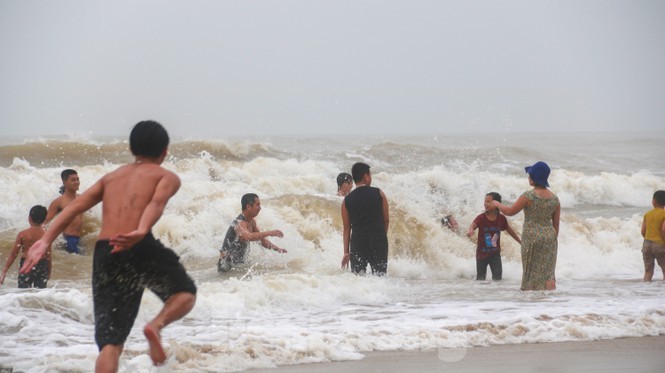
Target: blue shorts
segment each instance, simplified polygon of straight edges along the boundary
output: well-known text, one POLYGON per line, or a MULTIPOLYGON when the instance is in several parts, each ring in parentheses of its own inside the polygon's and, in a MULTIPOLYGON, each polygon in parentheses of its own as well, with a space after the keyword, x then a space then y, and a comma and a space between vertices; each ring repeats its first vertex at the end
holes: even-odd
POLYGON ((64 238, 66 242, 66 246, 65 248, 68 253, 80 254, 80 249, 78 245, 79 243, 80 237, 75 236, 63 235, 64 238))

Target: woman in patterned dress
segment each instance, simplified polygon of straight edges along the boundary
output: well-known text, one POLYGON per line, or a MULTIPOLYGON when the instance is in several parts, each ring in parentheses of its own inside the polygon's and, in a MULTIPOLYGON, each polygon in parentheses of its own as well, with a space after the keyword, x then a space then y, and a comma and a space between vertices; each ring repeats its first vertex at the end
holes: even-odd
POLYGON ((547 180, 550 173, 550 168, 545 162, 539 161, 532 166, 524 167, 528 175, 529 184, 534 188, 522 194, 512 206, 503 205, 497 201, 493 201, 494 206, 498 208, 505 215, 512 216, 523 210, 525 215, 522 236, 521 251, 523 272, 521 290, 554 290, 556 286, 555 270, 557 253, 560 211, 560 204, 557 196, 548 189, 549 185, 547 180))

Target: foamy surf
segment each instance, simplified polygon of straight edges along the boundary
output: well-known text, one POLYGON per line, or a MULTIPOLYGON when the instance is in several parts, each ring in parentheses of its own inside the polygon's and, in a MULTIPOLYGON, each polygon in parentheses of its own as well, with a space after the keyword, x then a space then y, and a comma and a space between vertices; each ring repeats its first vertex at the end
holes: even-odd
MULTIPOLYGON (((505 344, 605 339, 665 334, 665 282, 640 283, 642 273, 640 224, 654 190, 665 187, 665 172, 652 159, 665 159, 663 147, 650 136, 606 137, 600 145, 583 136, 550 138, 522 135, 509 146, 478 136, 373 139, 344 141, 337 139, 186 140, 175 143, 164 166, 178 173, 184 183, 153 230, 155 235, 179 254, 200 288, 196 307, 186 318, 164 329, 162 337, 168 354, 164 372, 235 371, 279 365, 359 359, 368 351, 425 350, 505 344), (523 166, 542 159, 554 166, 550 181, 563 206, 557 270, 556 292, 520 292, 521 268, 519 246, 508 237, 503 242, 504 281, 475 281, 474 242, 440 226, 439 218, 452 213, 464 231, 482 208, 483 194, 495 190, 510 202, 528 188, 523 166), (335 197, 335 177, 359 159, 371 164, 375 184, 386 192, 391 207, 390 256, 387 278, 354 276, 340 269, 341 239, 340 198, 335 197), (262 229, 281 229, 285 235, 278 243, 290 252, 279 254, 252 245, 248 263, 220 276, 214 267, 224 232, 240 210, 240 195, 256 191, 264 206, 257 220, 262 229)), ((17 290, 15 265, 0 290, 0 367, 12 367, 16 371, 91 371, 96 357, 90 291, 91 251, 100 223, 100 211, 97 207, 84 215, 84 256, 69 255, 57 249, 54 254, 54 271, 47 290, 17 290)), ((39 155, 52 140, 42 139, 1 146, 0 194, 0 261, 4 261, 18 230, 27 225, 27 210, 36 203, 46 205, 56 196, 62 167, 77 168, 83 190, 125 158, 124 140, 59 139, 60 154, 39 155), (79 149, 98 149, 81 156, 79 149)), ((142 327, 160 307, 159 299, 147 292, 121 361, 121 372, 153 371, 142 327)), ((510 224, 520 233, 523 217, 509 218, 510 224)))

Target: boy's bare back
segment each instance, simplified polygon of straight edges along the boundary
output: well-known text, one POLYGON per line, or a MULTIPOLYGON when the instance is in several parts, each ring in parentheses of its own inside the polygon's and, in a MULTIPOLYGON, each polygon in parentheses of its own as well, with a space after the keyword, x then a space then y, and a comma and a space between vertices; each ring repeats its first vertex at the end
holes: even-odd
POLYGON ((17 236, 17 243, 20 243, 22 250, 21 258, 25 256, 29 248, 42 237, 45 233, 45 229, 40 225, 35 225, 37 226, 32 226, 21 231, 17 236))
MULTIPOLYGON (((102 203, 102 227, 99 235, 99 239, 110 239, 119 234, 129 233, 139 229, 142 218, 149 219, 159 219, 164 207, 170 198, 176 193, 180 186, 180 180, 175 174, 163 168, 154 162, 137 160, 137 162, 123 166, 108 174, 98 181, 102 203), (158 212, 158 216, 150 216, 154 212, 158 212)), ((156 220, 146 227, 151 227, 156 220)))

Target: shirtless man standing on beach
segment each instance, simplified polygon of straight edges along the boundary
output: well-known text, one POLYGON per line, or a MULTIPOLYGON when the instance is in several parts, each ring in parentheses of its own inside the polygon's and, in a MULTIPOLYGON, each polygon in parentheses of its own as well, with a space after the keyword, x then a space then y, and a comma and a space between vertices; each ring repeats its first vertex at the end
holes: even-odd
POLYGON ((166 156, 169 139, 167 132, 159 123, 152 121, 142 121, 135 126, 130 135, 130 148, 135 158, 135 162, 121 167, 105 175, 81 195, 67 205, 57 217, 43 237, 31 247, 20 273, 27 273, 43 257, 52 241, 79 215, 102 201, 102 224, 93 258, 93 297, 95 320, 95 339, 100 351, 96 363, 96 372, 116 372, 125 341, 130 332, 138 312, 144 288, 148 288, 164 301, 164 306, 157 316, 144 327, 144 334, 148 341, 151 359, 155 365, 162 365, 167 358, 161 343, 160 331, 167 325, 183 317, 193 308, 196 298, 196 287, 173 251, 163 246, 151 233, 151 229, 161 216, 168 201, 180 188, 180 180, 177 175, 160 166, 166 156))
MULTIPOLYGON (((60 193, 63 194, 51 202, 47 211, 46 219, 43 225, 46 225, 71 202, 78 197, 78 192, 80 185, 80 180, 76 171, 72 169, 66 169, 61 172, 62 185, 60 193)), ((78 246, 82 229, 82 213, 72 218, 72 222, 67 226, 63 232, 63 236, 66 242, 66 251, 70 253, 80 254, 80 250, 78 246)))

